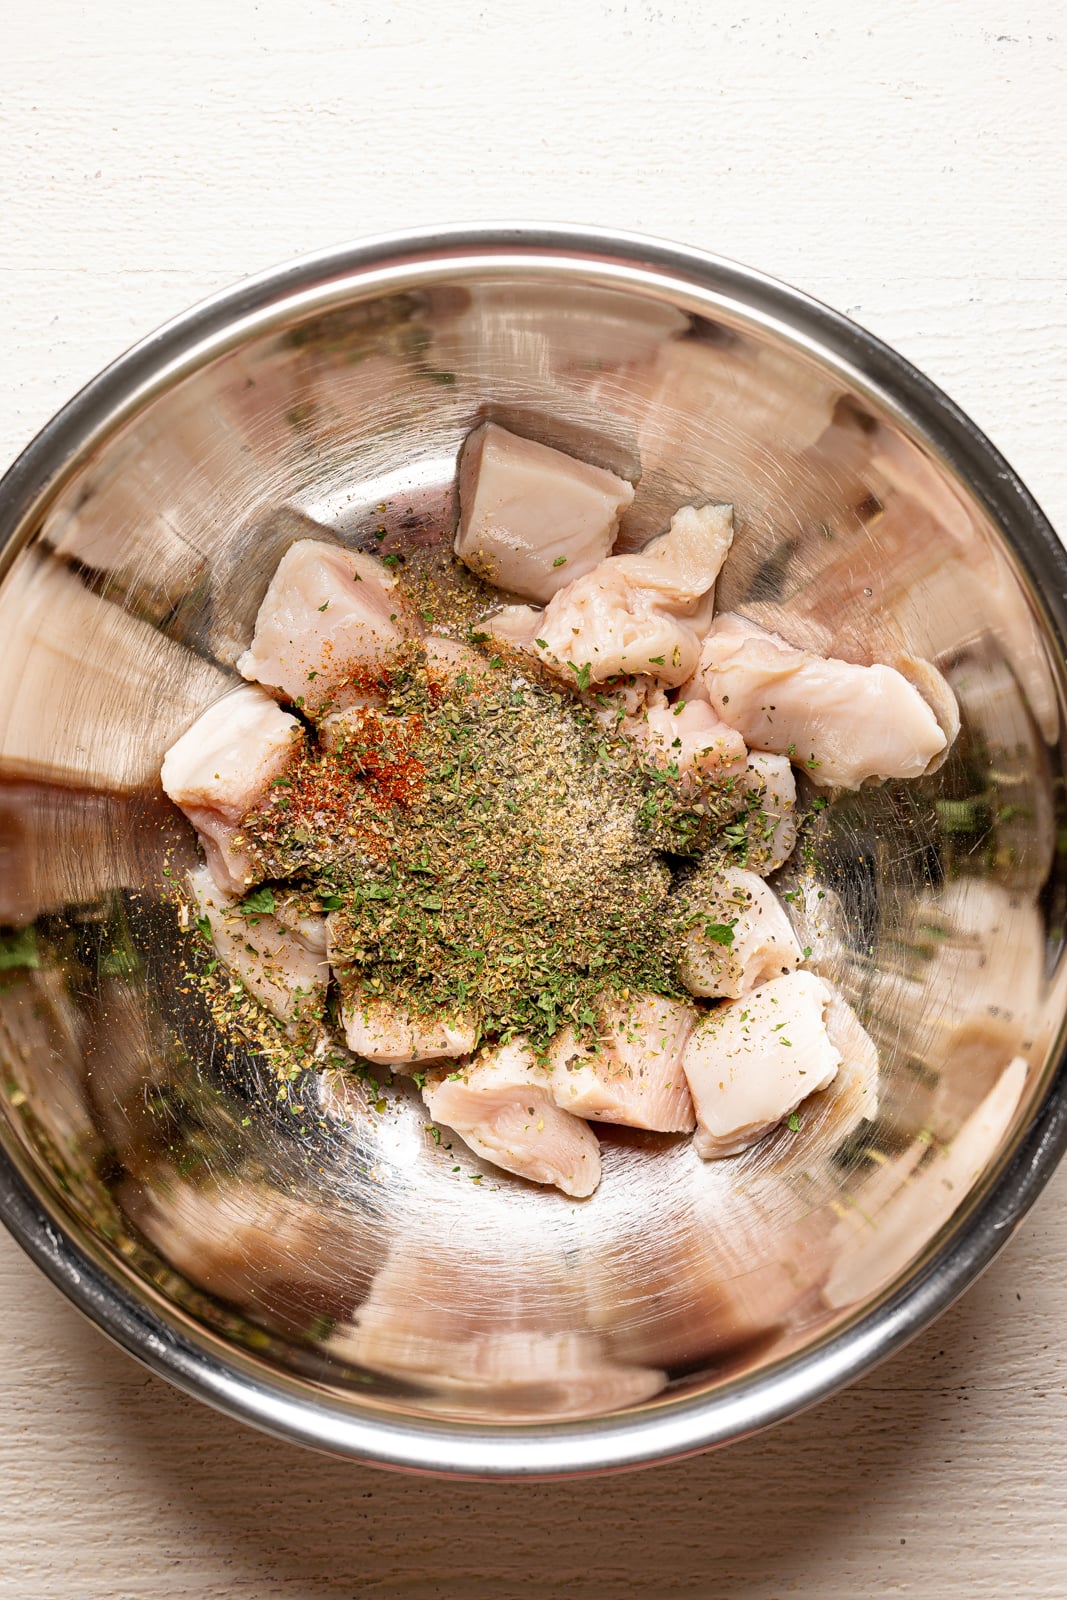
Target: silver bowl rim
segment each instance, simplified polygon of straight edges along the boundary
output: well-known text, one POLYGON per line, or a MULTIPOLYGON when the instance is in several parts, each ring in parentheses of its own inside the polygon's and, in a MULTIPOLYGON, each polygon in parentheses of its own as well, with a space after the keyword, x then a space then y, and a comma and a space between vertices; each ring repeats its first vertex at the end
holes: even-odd
MULTIPOLYGON (((835 1393, 901 1348, 961 1295, 996 1256, 1043 1189, 1067 1146, 1067 1051, 1062 1026, 1041 1102, 955 1219, 894 1289, 814 1344, 712 1394, 663 1400, 644 1411, 572 1422, 505 1426, 386 1416, 370 1407, 337 1404, 322 1391, 308 1393, 265 1367, 219 1358, 216 1339, 170 1325, 154 1308, 157 1301, 72 1237, 79 1225, 47 1202, 43 1184, 0 1148, 0 1220, 51 1281, 104 1333, 153 1371, 224 1413, 286 1440, 395 1470, 468 1478, 540 1478, 617 1471, 675 1459, 748 1436, 835 1393)), ((813 352, 873 399, 955 472, 1001 530, 1060 654, 1067 655, 1067 556, 1050 524, 1014 470, 970 419, 914 366, 850 319, 784 283, 716 255, 630 233, 598 228, 536 225, 430 227, 377 236, 312 254, 254 276, 205 300, 142 340, 100 373, 48 422, 0 480, 0 563, 36 510, 93 443, 156 391, 234 342, 246 324, 358 285, 360 293, 474 266, 576 273, 654 293, 673 286, 712 309, 723 300, 813 352)))

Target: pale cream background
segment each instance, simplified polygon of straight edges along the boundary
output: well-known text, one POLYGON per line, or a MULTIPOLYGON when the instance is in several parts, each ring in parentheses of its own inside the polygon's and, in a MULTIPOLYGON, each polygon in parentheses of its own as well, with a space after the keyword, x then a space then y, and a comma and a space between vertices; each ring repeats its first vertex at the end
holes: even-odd
MULTIPOLYGON (((992 434, 1060 527, 1067 529, 1067 219, 1063 155, 1067 121, 1067 14, 1060 3, 1001 5, 989 0, 722 4, 717 0, 398 1, 391 6, 317 0, 9 0, 0 20, 0 458, 7 462, 69 394, 126 344, 203 294, 290 255, 371 231, 444 220, 555 219, 640 229, 723 252, 787 278, 854 315, 918 362, 992 434)), ((1067 1595, 1067 1172, 1057 1179, 1011 1249, 961 1305, 896 1361, 801 1420, 714 1457, 621 1479, 535 1486, 452 1485, 391 1477, 264 1440, 184 1399, 107 1345, 0 1234, 0 1600, 243 1600, 381 1595, 477 1600, 699 1596, 708 1600, 912 1596, 941 1600, 1067 1595)))

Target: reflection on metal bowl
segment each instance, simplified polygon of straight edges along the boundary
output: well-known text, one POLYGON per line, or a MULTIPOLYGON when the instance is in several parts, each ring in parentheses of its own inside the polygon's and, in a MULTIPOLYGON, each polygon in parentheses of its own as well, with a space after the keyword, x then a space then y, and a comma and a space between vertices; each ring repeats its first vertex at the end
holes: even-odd
POLYGON ((1046 1180, 1063 1144, 1064 848, 1062 719, 1067 568, 1053 534, 1010 470, 964 417, 904 362, 838 316, 745 269, 651 241, 541 229, 424 234, 360 245, 280 269, 197 308, 118 361, 43 431, 0 488, 0 925, 0 1210, 17 1237, 79 1306, 147 1364, 224 1409, 278 1433, 392 1466, 475 1475, 594 1471, 676 1456, 747 1433, 842 1385, 915 1332, 982 1269, 1046 1180), (637 480, 622 539, 634 548, 695 494, 733 501, 739 530, 719 603, 846 660, 938 665, 960 701, 962 730, 943 766, 923 780, 834 795, 811 838, 818 887, 783 869, 801 937, 879 1045, 878 1112, 855 1125, 864 1068, 808 1105, 802 1132, 781 1129, 741 1157, 704 1164, 684 1138, 604 1128, 602 1188, 581 1203, 500 1175, 447 1137, 435 1144, 415 1093, 321 1073, 282 1087, 256 1054, 221 1040, 185 973, 186 941, 165 884, 196 859, 193 836, 158 788, 162 752, 227 686, 280 553, 306 535, 397 554, 451 535, 456 455, 469 428, 487 417, 637 480))

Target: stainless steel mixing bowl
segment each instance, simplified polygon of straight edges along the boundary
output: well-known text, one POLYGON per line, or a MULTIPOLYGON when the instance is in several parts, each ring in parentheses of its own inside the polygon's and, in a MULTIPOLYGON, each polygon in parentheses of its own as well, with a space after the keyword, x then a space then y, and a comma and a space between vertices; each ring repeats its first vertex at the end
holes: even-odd
POLYGON ((1020 481, 980 433, 922 375, 857 327, 794 291, 725 261, 635 238, 532 228, 438 232, 374 241, 295 263, 220 295, 153 335, 88 386, 37 438, 0 484, 0 919, 1 1213, 15 1236, 76 1305, 139 1359, 192 1393, 277 1434, 387 1465, 467 1475, 585 1472, 680 1456, 780 1419, 852 1379, 920 1329, 984 1268, 1047 1180, 1064 1144, 1064 658, 1067 570, 1059 544, 1020 481), (399 553, 449 532, 459 442, 484 415, 641 479, 623 532, 638 544, 694 493, 734 501, 740 533, 719 601, 854 659, 925 657, 938 663, 958 695, 964 726, 947 762, 929 779, 837 796, 810 834, 811 871, 789 868, 783 884, 816 962, 852 999, 882 1051, 879 1112, 853 1131, 825 1098, 748 1156, 704 1165, 683 1139, 607 1129, 603 1186, 585 1203, 504 1178, 430 1130, 410 1090, 311 1078, 281 1090, 260 1061, 218 1039, 186 980, 190 941, 163 890, 196 848, 157 784, 162 751, 227 686, 273 567, 292 537, 311 532, 399 553))

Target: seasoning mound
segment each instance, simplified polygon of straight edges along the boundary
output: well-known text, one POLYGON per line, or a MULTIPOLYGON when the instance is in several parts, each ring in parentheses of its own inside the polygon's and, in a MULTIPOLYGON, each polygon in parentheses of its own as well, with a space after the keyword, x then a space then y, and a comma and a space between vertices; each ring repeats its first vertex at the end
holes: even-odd
POLYGON ((671 871, 656 847, 668 797, 676 816, 697 827, 694 799, 640 761, 628 739, 605 730, 590 707, 524 675, 502 655, 479 657, 444 676, 423 649, 398 652, 387 678, 384 705, 347 712, 326 747, 307 752, 242 821, 245 848, 262 877, 297 882, 328 915, 331 962, 357 967, 364 991, 427 1017, 460 1010, 474 1017, 479 1037, 505 1040, 519 1032, 541 1049, 564 1024, 591 1028, 599 995, 637 991, 682 997, 672 953, 671 871))

